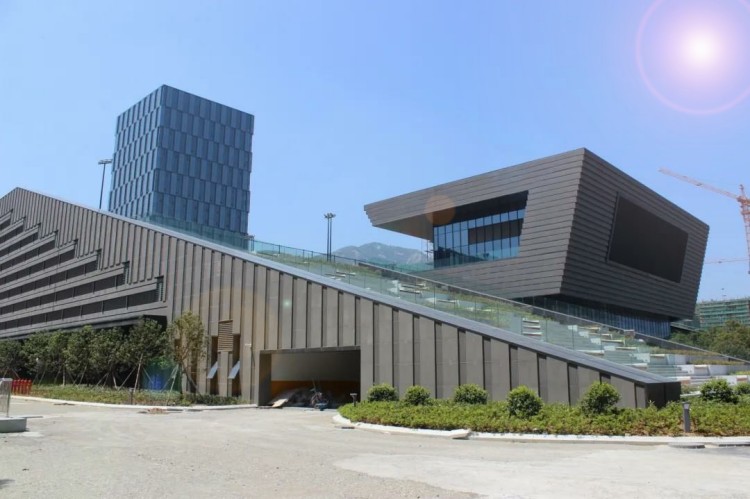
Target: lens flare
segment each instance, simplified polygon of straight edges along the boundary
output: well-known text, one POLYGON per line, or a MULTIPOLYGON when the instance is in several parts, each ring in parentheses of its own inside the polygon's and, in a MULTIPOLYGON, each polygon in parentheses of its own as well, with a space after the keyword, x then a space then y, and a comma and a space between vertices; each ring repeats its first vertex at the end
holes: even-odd
POLYGON ((746 0, 656 0, 642 18, 636 41, 636 57, 639 71, 646 86, 654 96, 667 106, 682 112, 693 114, 715 114, 732 108, 750 96, 750 2, 746 0))
POLYGON ((698 69, 707 69, 714 66, 719 56, 720 49, 718 41, 712 34, 699 32, 688 35, 684 43, 684 49, 683 53, 686 63, 698 69))

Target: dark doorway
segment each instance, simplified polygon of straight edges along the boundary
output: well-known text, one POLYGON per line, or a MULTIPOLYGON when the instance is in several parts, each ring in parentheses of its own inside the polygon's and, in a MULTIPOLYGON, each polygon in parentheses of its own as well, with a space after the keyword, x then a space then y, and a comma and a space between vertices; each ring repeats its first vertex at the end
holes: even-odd
POLYGON ((287 400, 286 405, 302 407, 309 406, 312 395, 317 391, 321 392, 330 403, 331 408, 352 401, 352 393, 358 394, 360 390, 360 349, 333 349, 313 351, 287 351, 265 352, 261 355, 260 404, 267 404, 282 398, 287 400))

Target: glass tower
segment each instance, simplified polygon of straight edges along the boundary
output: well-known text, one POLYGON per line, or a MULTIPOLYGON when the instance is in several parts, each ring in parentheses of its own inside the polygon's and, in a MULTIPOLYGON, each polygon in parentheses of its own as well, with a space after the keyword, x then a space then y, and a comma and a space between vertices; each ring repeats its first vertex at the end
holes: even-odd
POLYGON ((163 85, 117 117, 115 148, 109 204, 110 212, 166 226, 233 245, 244 246, 247 234, 250 200, 250 181, 254 116, 171 87, 163 85))

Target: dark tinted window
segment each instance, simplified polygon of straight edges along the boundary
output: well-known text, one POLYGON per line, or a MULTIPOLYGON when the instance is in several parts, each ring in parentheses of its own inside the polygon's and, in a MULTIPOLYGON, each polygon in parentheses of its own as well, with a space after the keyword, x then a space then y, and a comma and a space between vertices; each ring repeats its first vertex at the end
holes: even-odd
POLYGON ((680 282, 686 249, 688 236, 686 232, 626 199, 620 197, 618 201, 609 253, 609 260, 676 282, 680 282))

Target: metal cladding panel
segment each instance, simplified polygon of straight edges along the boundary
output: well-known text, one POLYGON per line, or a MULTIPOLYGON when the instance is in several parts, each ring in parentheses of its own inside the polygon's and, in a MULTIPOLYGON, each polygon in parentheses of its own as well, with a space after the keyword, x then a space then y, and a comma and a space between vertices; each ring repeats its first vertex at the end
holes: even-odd
POLYGON ((436 393, 435 372, 436 367, 435 362, 435 322, 425 317, 419 317, 417 324, 418 329, 415 333, 415 383, 425 387, 429 390, 434 397, 436 393))
POLYGON ((461 355, 465 360, 462 370, 465 369, 466 375, 465 382, 471 384, 476 384, 480 386, 485 386, 484 373, 484 349, 482 336, 469 332, 465 332, 464 349, 461 355))
POLYGON ((254 280, 254 320, 253 324, 254 334, 254 348, 259 351, 267 349, 266 336, 266 306, 267 302, 266 287, 267 268, 255 264, 254 269, 255 273, 254 280))
POLYGON ((547 394, 546 401, 552 403, 570 403, 569 398, 569 394, 568 363, 551 357, 547 357, 545 370, 546 378, 547 394))
POLYGON ((222 320, 221 313, 221 301, 222 289, 224 282, 224 269, 222 263, 222 254, 218 252, 212 252, 211 259, 211 272, 208 292, 206 293, 209 301, 209 314, 208 319, 205 324, 210 335, 215 336, 218 334, 218 322, 222 320))
POLYGON ((347 293, 340 296, 340 300, 341 306, 339 311, 340 315, 340 327, 341 331, 340 346, 357 346, 356 333, 356 300, 355 296, 347 293))
POLYGON ((403 395, 408 388, 414 384, 414 344, 413 315, 405 311, 398 311, 394 318, 397 323, 397 329, 394 330, 394 353, 398 356, 394 364, 395 370, 395 385, 399 393, 403 395))
POLYGON ((322 346, 322 322, 323 300, 323 289, 321 285, 316 283, 310 283, 307 294, 308 302, 308 335, 307 348, 318 348, 322 346))
POLYGON ((303 348, 307 347, 306 334, 308 328, 307 321, 307 292, 308 282, 302 279, 295 278, 292 303, 293 315, 293 348, 303 348))
POLYGON ((367 205, 365 209, 373 225, 427 239, 432 239, 432 221, 436 213, 456 207, 523 192, 528 193, 518 256, 510 259, 475 263, 437 269, 422 273, 425 277, 448 282, 502 297, 541 296, 559 293, 564 272, 566 252, 575 209, 584 151, 582 149, 479 175, 367 205))
POLYGON ((238 324, 241 324, 242 312, 242 292, 243 262, 237 259, 231 258, 231 282, 227 301, 229 304, 229 312, 233 318, 236 318, 238 324))
MULTIPOLYGON (((212 271, 211 266, 212 252, 207 248, 196 248, 197 252, 197 259, 200 263, 200 278, 198 292, 198 299, 197 308, 198 312, 203 319, 205 325, 210 324, 210 297, 212 290, 211 285, 212 271)), ((196 308, 191 309, 196 311, 196 308)))
POLYGON ((360 353, 360 382, 362 394, 366 393, 374 383, 374 333, 373 328, 374 324, 373 301, 361 297, 358 301, 358 322, 360 353))
POLYGON ((266 280, 266 296, 265 300, 266 304, 266 340, 265 349, 270 350, 275 350, 280 347, 278 342, 279 328, 279 289, 280 273, 274 270, 266 270, 267 275, 266 280))
POLYGON ((442 398, 449 398, 460 384, 459 371, 459 347, 458 332, 457 328, 446 324, 441 324, 437 333, 437 380, 437 388, 438 396, 442 398))
POLYGON ((394 352, 393 341, 393 309, 388 306, 378 304, 377 309, 376 325, 374 330, 375 338, 374 344, 375 352, 374 372, 375 374, 375 383, 385 383, 394 384, 393 373, 394 352))
POLYGON ((518 348, 518 386, 526 386, 539 393, 539 374, 538 363, 539 357, 537 353, 523 348, 518 348))
POLYGON ((240 371, 240 382, 242 397, 248 400, 253 400, 253 386, 252 382, 253 378, 253 343, 254 334, 253 321, 254 299, 254 278, 253 265, 248 263, 243 262, 242 266, 243 270, 242 275, 241 322, 240 326, 241 344, 240 360, 241 364, 240 371))
POLYGON ((510 362, 509 344, 494 340, 490 340, 490 360, 491 366, 490 370, 491 378, 488 389, 490 396, 493 400, 504 400, 511 389, 510 362))
POLYGON ((293 277, 288 274, 282 274, 280 284, 281 291, 280 316, 280 347, 283 349, 291 349, 293 346, 292 319, 293 315, 293 277))
POLYGON ((636 385, 631 381, 620 378, 621 377, 611 376, 610 383, 617 389, 621 396, 618 407, 634 407, 636 404, 636 385))
POLYGON ((232 292, 232 281, 233 277, 232 264, 232 256, 224 254, 226 255, 221 255, 220 266, 221 264, 219 277, 220 281, 220 288, 218 312, 217 321, 223 321, 231 316, 232 292))
MULTIPOLYGON (((286 348, 316 350, 325 346, 361 349, 361 393, 377 382, 398 383, 400 390, 417 381, 441 397, 450 397, 459 382, 477 382, 489 390, 493 399, 503 399, 512 385, 525 384, 541 390, 547 400, 560 400, 569 395, 572 403, 594 380, 607 379, 636 395, 623 394, 625 403, 643 406, 651 400, 659 404, 679 397, 679 384, 586 355, 530 340, 512 333, 348 285, 254 256, 142 223, 123 219, 18 189, 0 199, 0 215, 12 212, 11 223, 37 227, 40 235, 56 233, 57 250, 81 252, 83 247, 94 248, 89 254, 59 266, 63 269, 99 260, 101 277, 131 265, 131 281, 149 280, 151 266, 155 277, 162 277, 167 301, 133 311, 164 316, 166 320, 189 309, 199 314, 208 328, 219 320, 231 320, 235 331, 240 334, 240 351, 220 358, 220 376, 224 379, 232 363, 239 357, 241 396, 257 401, 267 396, 268 367, 260 363, 268 360, 267 352, 286 348), (113 233, 102 232, 93 243, 87 239, 98 236, 76 220, 86 220, 85 212, 95 219, 105 217, 113 233), (65 221, 71 227, 66 240, 63 236, 65 221), (568 382, 563 381, 563 365, 567 366, 568 382), (292 301, 289 314, 284 307, 288 300, 292 301)), ((207 364, 198 365, 198 388, 204 392, 213 385, 206 382, 207 364)), ((122 313, 100 314, 100 319, 121 318, 122 313)), ((142 282, 134 285, 145 289, 155 283, 142 282)), ((79 328, 81 320, 70 320, 67 324, 79 328)), ((45 269, 39 276, 55 270, 45 269)))
POLYGON ((334 347, 338 346, 338 334, 339 302, 338 290, 331 288, 326 288, 324 296, 323 335, 323 347, 334 347))
MULTIPOLYGON (((598 301, 631 309, 672 317, 684 318, 693 316, 708 235, 708 226, 696 218, 587 150, 581 177, 580 193, 572 230, 562 289, 562 295, 587 300, 598 301), (681 279, 677 282, 608 260, 618 199, 618 195, 688 234, 681 279)), ((659 238, 660 234, 643 233, 643 238, 659 238)))

